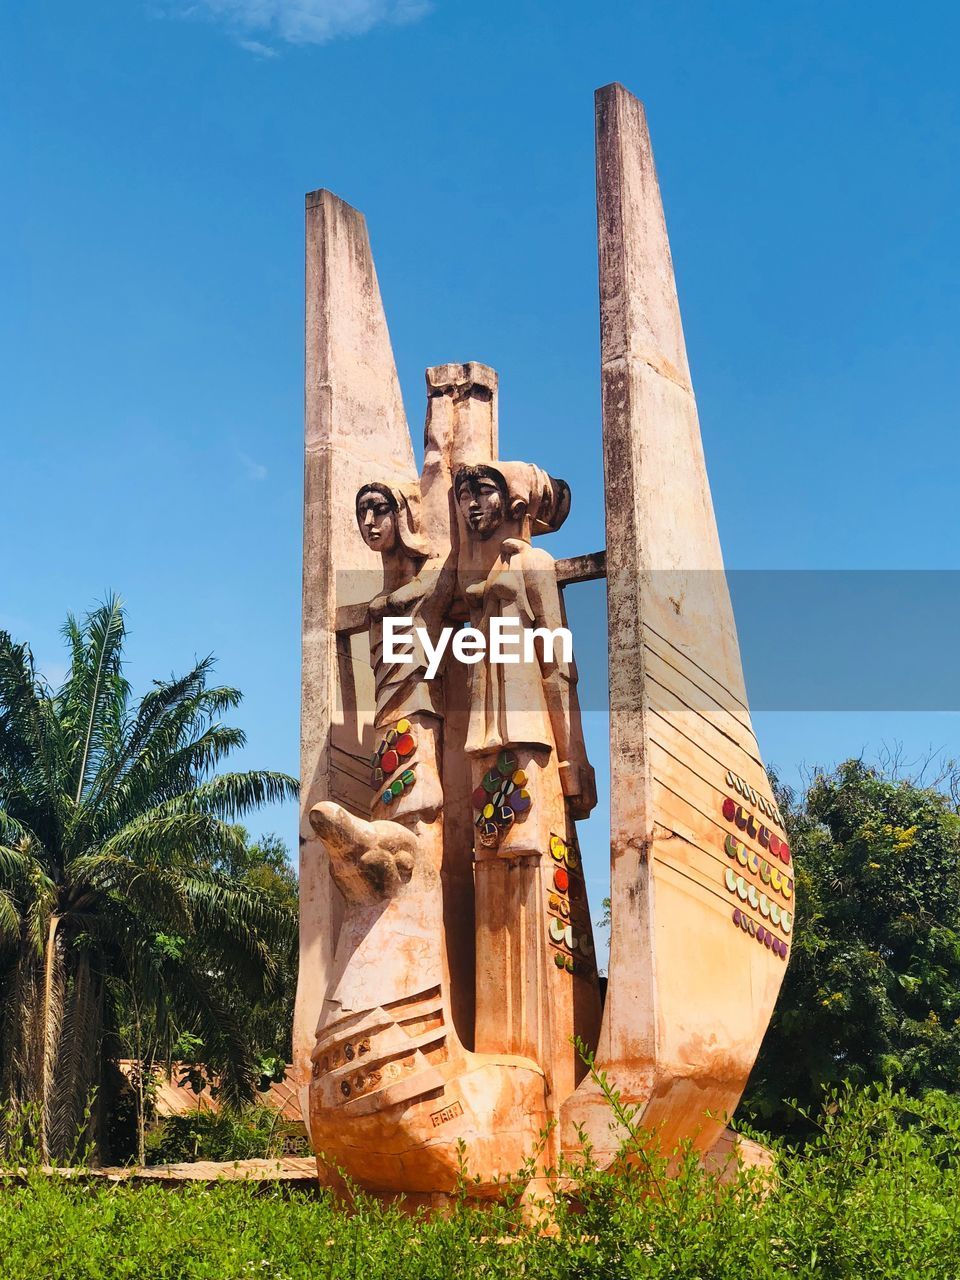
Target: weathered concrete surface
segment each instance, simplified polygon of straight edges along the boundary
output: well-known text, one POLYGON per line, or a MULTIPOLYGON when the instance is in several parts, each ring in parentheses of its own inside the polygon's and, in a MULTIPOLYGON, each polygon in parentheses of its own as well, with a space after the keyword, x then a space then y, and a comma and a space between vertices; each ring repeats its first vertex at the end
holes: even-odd
POLYGON ((295 1052, 302 1080, 309 1065, 310 1127, 323 1177, 337 1167, 374 1192, 414 1193, 428 1203, 456 1186, 459 1141, 465 1140, 479 1195, 498 1195, 497 1177, 515 1172, 550 1121, 561 1120, 538 1155, 540 1169, 578 1148, 581 1125, 601 1160, 614 1153, 610 1109, 570 1047, 575 1033, 596 1051, 596 1063, 667 1148, 688 1137, 719 1167, 733 1149, 722 1120, 738 1100, 780 987, 792 924, 793 871, 750 722, 736 635, 707 478, 659 192, 642 106, 618 85, 597 95, 597 160, 607 551, 556 563, 530 539, 559 527, 569 506, 570 488, 530 463, 502 463, 497 458, 497 376, 478 362, 428 368, 424 466, 416 476, 366 233, 359 215, 327 192, 308 197, 306 506, 304 564, 302 944, 295 1052), (504 617, 553 627, 564 619, 560 585, 606 575, 608 583, 611 727, 612 931, 610 977, 602 1024, 587 902, 574 825, 597 800, 581 734, 574 664, 540 657, 535 669, 447 663, 428 694, 420 655, 411 667, 385 655, 382 617, 414 613, 429 629, 470 619, 482 632, 504 617), (400 738, 410 778, 388 797, 384 780, 400 780, 400 738))
MULTIPOLYGON (((668 1148, 677 1138, 696 1135, 702 1150, 710 1149, 722 1131, 722 1120, 706 1121, 704 1112, 733 1113, 755 1057, 782 979, 783 959, 734 925, 732 912, 742 904, 722 882, 730 860, 724 846, 726 832, 737 830, 722 817, 729 769, 767 798, 769 789, 750 722, 736 635, 706 471, 653 155, 642 105, 619 84, 597 92, 597 195, 601 320, 603 437, 606 503, 611 731, 611 951, 609 986, 597 1058, 627 1100, 643 1104, 642 1124, 658 1131, 668 1148)), ((611 1148, 607 1109, 587 1081, 564 1108, 564 1142, 582 1122, 600 1151, 611 1148)))
POLYGON ((306 1082, 323 997, 329 980, 342 911, 340 895, 331 882, 326 854, 306 818, 311 808, 321 800, 355 795, 349 756, 360 752, 372 722, 373 692, 365 635, 343 643, 338 666, 336 607, 367 599, 380 568, 379 559, 357 535, 353 501, 362 483, 373 478, 401 482, 417 479, 413 453, 364 217, 328 191, 320 190, 306 196, 305 323, 305 426, 301 742, 300 960, 293 1047, 293 1071, 306 1082), (354 693, 344 703, 340 686, 345 682, 354 693))

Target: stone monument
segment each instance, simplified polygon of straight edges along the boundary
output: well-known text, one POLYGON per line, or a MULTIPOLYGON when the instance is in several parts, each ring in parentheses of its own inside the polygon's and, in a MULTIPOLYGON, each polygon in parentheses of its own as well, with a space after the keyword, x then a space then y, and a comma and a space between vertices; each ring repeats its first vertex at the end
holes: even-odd
POLYGON ((490 1195, 527 1160, 545 1171, 587 1135, 600 1161, 612 1159, 617 1143, 608 1106, 574 1043, 579 1039, 667 1149, 686 1137, 707 1157, 739 1100, 781 985, 793 921, 791 856, 753 732, 705 467, 652 151, 641 104, 618 84, 596 93, 598 211, 606 551, 555 562, 540 542, 570 510, 571 489, 529 459, 504 463, 498 453, 496 372, 477 362, 428 368, 423 469, 417 472, 363 217, 326 190, 306 197, 306 405, 302 704, 301 954, 293 1049, 322 1180, 335 1185, 341 1172, 367 1190, 432 1202, 455 1189, 462 1142, 478 1195, 490 1195), (602 999, 576 825, 598 802, 584 745, 573 657, 546 640, 565 626, 564 590, 602 576, 607 582, 610 698, 611 937, 608 987, 602 999), (445 629, 488 640, 508 625, 530 645, 527 661, 496 663, 490 649, 430 666, 445 629), (399 655, 392 628, 399 617, 412 637, 399 655))

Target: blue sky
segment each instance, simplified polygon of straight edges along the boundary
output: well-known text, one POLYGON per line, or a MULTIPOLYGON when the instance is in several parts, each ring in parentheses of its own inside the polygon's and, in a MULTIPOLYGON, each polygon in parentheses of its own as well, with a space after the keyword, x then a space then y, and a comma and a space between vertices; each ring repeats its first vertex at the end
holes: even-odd
MULTIPOLYGON (((168 0, 4 5, 0 22, 0 245, 0 429, 3 441, 3 536, 0 540, 0 624, 29 641, 52 678, 62 673, 58 623, 115 588, 129 603, 131 677, 139 687, 213 650, 221 678, 245 690, 246 763, 297 770, 302 379, 302 206, 304 191, 326 185, 363 210, 369 224, 409 415, 417 436, 423 420, 423 367, 447 360, 482 359, 500 370, 502 453, 531 459, 574 482, 574 512, 550 549, 560 556, 602 545, 592 90, 619 79, 648 104, 722 542, 730 567, 957 569, 958 310, 958 16, 950 4, 830 3, 419 3, 415 0, 168 0)), ((958 752, 956 713, 772 712, 756 715, 765 755, 792 781, 804 767, 902 741, 908 760, 935 748, 958 752)), ((791 615, 788 600, 771 604, 770 645, 784 628, 822 643, 830 620, 791 615)), ((253 821, 295 843, 295 819, 287 809, 253 821)), ((604 752, 602 717, 589 717, 594 757, 604 752)))

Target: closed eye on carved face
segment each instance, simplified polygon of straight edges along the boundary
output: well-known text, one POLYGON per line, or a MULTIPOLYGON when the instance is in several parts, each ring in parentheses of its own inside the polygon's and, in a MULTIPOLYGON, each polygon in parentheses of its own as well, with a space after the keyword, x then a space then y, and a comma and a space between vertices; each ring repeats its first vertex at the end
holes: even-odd
POLYGON ((367 545, 378 552, 387 552, 394 548, 397 536, 396 515, 393 505, 384 493, 372 488, 361 491, 356 504, 357 520, 362 537, 367 545))
POLYGON ((504 496, 501 488, 493 478, 481 475, 464 478, 457 487, 457 502, 464 520, 471 532, 482 540, 489 538, 504 520, 504 496))

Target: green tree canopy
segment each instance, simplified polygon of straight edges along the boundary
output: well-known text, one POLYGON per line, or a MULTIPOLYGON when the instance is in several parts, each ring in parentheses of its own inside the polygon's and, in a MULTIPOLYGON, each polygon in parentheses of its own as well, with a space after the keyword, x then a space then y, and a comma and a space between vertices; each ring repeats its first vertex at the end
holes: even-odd
POLYGON ((860 1083, 887 1080, 916 1094, 935 1088, 960 1093, 960 822, 955 803, 938 789, 887 776, 856 759, 816 777, 802 803, 778 788, 795 855, 797 910, 793 950, 777 1007, 748 1088, 748 1099, 766 1122, 789 1130, 799 1119, 781 1100, 797 1099, 803 1107, 817 1107, 825 1086, 844 1080, 860 1083))
POLYGON ((103 1118, 105 1068, 118 1047, 115 1033, 131 999, 169 1047, 184 1030, 198 1036, 214 1059, 225 1098, 238 1102, 251 1093, 258 1072, 224 983, 224 974, 254 999, 274 991, 291 936, 291 916, 275 896, 232 872, 235 860, 248 858, 246 834, 236 820, 264 803, 295 796, 297 782, 284 774, 262 770, 217 773, 227 754, 244 744, 244 734, 221 721, 241 700, 236 689, 209 685, 213 662, 206 657, 183 676, 157 682, 135 706, 123 669, 124 614, 119 600, 111 597, 81 623, 70 617, 63 630, 70 650, 70 671, 56 691, 37 675, 30 649, 0 631, 0 1094, 16 1107, 35 1106, 41 1150, 52 1159, 64 1156, 75 1142, 91 1089, 100 1088, 97 1116, 103 1118))
MULTIPOLYGON (((252 841, 243 827, 237 828, 244 842, 230 847, 216 859, 213 869, 234 883, 254 890, 265 904, 270 904, 288 921, 287 935, 271 956, 276 978, 269 990, 250 989, 236 981, 232 971, 221 971, 216 954, 197 955, 194 962, 220 978, 221 997, 245 1035, 250 1059, 257 1063, 261 1088, 271 1080, 282 1079, 290 1060, 293 1017, 298 961, 299 886, 285 843, 279 836, 270 833, 252 841)), ((171 1048, 173 1057, 194 1062, 208 1068, 217 1066, 217 1054, 199 1036, 184 1037, 171 1048)), ((202 952, 208 943, 204 937, 195 935, 190 939, 179 939, 180 944, 202 952)), ((135 1050, 132 1026, 126 1035, 131 1057, 143 1056, 135 1050)), ((147 1044, 155 1044, 155 1037, 149 1035, 147 1044)))

